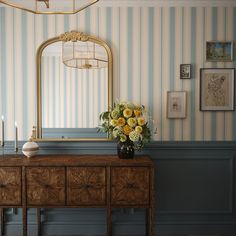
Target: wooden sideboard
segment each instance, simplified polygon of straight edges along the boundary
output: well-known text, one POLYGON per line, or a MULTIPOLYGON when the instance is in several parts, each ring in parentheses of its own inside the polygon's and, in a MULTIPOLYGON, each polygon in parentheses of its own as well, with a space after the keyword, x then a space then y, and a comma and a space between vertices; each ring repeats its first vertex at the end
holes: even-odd
POLYGON ((112 236, 112 208, 145 208, 147 213, 146 216, 146 236, 153 236, 154 195, 154 169, 153 162, 146 156, 138 156, 133 159, 120 159, 116 156, 106 155, 42 155, 29 159, 22 156, 5 156, 0 159, 0 199, 1 215, 3 219, 3 209, 11 207, 16 208, 22 208, 22 212, 23 236, 27 236, 27 208, 37 208, 38 226, 38 235, 41 235, 40 212, 40 208, 62 208, 97 207, 106 208, 107 214, 107 235, 112 236))

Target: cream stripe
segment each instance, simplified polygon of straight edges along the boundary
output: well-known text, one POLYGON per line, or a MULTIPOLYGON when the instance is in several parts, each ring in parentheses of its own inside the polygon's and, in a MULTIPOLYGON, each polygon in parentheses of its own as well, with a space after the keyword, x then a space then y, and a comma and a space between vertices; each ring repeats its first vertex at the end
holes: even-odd
POLYGON ((162 27, 163 29, 162 48, 163 53, 162 60, 162 65, 163 65, 162 69, 163 73, 162 78, 162 88, 163 86, 162 93, 162 139, 165 140, 169 140, 169 121, 167 118, 167 112, 166 108, 167 104, 167 90, 168 92, 170 88, 169 85, 169 81, 170 71, 168 66, 165 65, 169 65, 170 57, 169 58, 170 52, 170 48, 169 44, 170 40, 170 35, 169 31, 170 31, 169 27, 170 23, 170 8, 163 8, 163 23, 162 27))
POLYGON ((128 88, 127 90, 128 84, 128 77, 127 73, 128 69, 127 67, 128 61, 127 63, 128 54, 127 56, 128 48, 127 36, 128 32, 127 25, 128 20, 127 16, 128 12, 127 13, 127 8, 121 8, 120 11, 120 79, 120 100, 123 101, 128 99, 128 88))
MULTIPOLYGON (((226 40, 225 39, 225 8, 221 7, 220 6, 217 10, 217 40, 222 41, 226 40)), ((216 113, 216 140, 224 140, 224 112, 220 112, 220 111, 216 113)), ((222 68, 224 67, 224 63, 218 62, 217 65, 218 68, 222 68)))
MULTIPOLYGON (((176 10, 175 25, 175 76, 175 90, 177 91, 181 91, 182 89, 182 83, 185 82, 180 79, 180 64, 182 64, 182 42, 183 38, 182 19, 182 14, 183 12, 181 7, 179 7, 174 10, 176 10)), ((174 123, 175 130, 174 135, 174 140, 182 140, 182 119, 176 119, 174 123)))
POLYGON ((197 8, 196 17, 196 62, 195 69, 196 74, 195 75, 195 106, 196 110, 195 115, 195 139, 199 141, 203 139, 203 132, 202 128, 203 124, 203 112, 200 112, 199 108, 200 108, 199 100, 200 92, 199 94, 200 88, 199 84, 200 78, 200 68, 202 68, 204 64, 204 59, 203 50, 197 50, 204 48, 205 42, 203 42, 203 35, 204 29, 203 25, 204 13, 204 8, 200 7, 197 8))
POLYGON ((141 65, 140 64, 140 8, 133 8, 133 23, 132 28, 133 34, 132 36, 133 40, 132 45, 128 45, 131 46, 132 46, 132 57, 133 61, 132 76, 133 74, 132 83, 132 98, 133 102, 138 103, 139 105, 140 101, 140 92, 139 92, 141 88, 140 84, 141 82, 140 74, 140 70, 139 69, 141 65))
MULTIPOLYGON (((22 57, 22 39, 21 35, 22 29, 22 17, 21 10, 16 10, 15 8, 15 21, 14 23, 16 27, 15 28, 15 42, 14 40, 15 46, 15 73, 16 77, 15 78, 15 89, 16 87, 15 94, 15 120, 18 124, 19 140, 22 140, 22 134, 23 114, 23 93, 22 66, 22 62, 23 64, 22 57)), ((11 125, 14 127, 14 124, 11 125)))
POLYGON ((15 138, 13 137, 14 129, 14 95, 13 97, 14 91, 14 76, 13 67, 14 63, 13 52, 14 47, 13 46, 14 39, 13 34, 13 10, 10 8, 6 8, 6 13, 5 11, 6 16, 5 20, 6 36, 6 47, 7 51, 6 56, 6 78, 0 78, 6 80, 6 88, 7 86, 6 93, 6 103, 7 101, 5 120, 6 120, 5 124, 5 139, 7 136, 7 140, 11 140, 15 138))
POLYGON ((27 29, 28 34, 27 34, 28 54, 27 56, 28 62, 27 61, 28 67, 27 75, 28 79, 28 84, 27 89, 28 89, 27 93, 28 105, 28 130, 29 132, 25 138, 29 138, 31 134, 31 130, 32 128, 36 123, 35 115, 36 113, 36 106, 35 108, 36 100, 36 95, 35 97, 36 91, 36 72, 35 53, 35 49, 34 38, 35 40, 34 33, 34 26, 35 16, 32 14, 27 13, 27 29))
MULTIPOLYGON (((183 38, 184 36, 183 43, 184 47, 183 60, 184 64, 190 64, 191 62, 191 51, 187 49, 191 48, 191 8, 187 7, 185 8, 184 9, 184 27, 183 38)), ((191 80, 186 80, 184 81, 183 82, 183 90, 186 91, 187 91, 187 119, 184 119, 183 122, 183 141, 190 140, 191 136, 191 93, 191 80)))
POLYGON ((56 121, 54 125, 54 127, 59 127, 60 125, 60 101, 59 103, 60 95, 60 68, 61 58, 59 57, 54 57, 56 58, 55 61, 55 77, 56 81, 55 86, 55 108, 56 114, 58 114, 59 115, 55 115, 55 121, 56 121))
POLYGON ((120 74, 119 67, 120 63, 119 56, 120 58, 119 49, 120 51, 119 44, 119 24, 120 20, 119 15, 119 8, 117 7, 113 8, 112 9, 112 35, 111 48, 113 56, 113 101, 119 100, 120 94, 120 74))
POLYGON ((141 104, 145 105, 148 109, 148 84, 149 80, 148 65, 150 63, 148 59, 149 45, 148 44, 149 40, 148 39, 148 27, 149 29, 148 22, 148 17, 149 15, 148 8, 142 8, 141 13, 141 33, 142 37, 141 56, 141 94, 140 93, 141 99, 141 104))
MULTIPOLYGON (((83 96, 82 89, 83 91, 82 86, 82 73, 80 69, 78 72, 78 103, 79 111, 83 110, 82 109, 82 94, 83 96)), ((78 112, 78 127, 83 127, 82 121, 82 117, 83 113, 82 115, 83 112, 78 112)))
POLYGON ((154 49, 153 47, 154 53, 154 62, 153 60, 154 66, 153 95, 154 102, 153 100, 154 107, 153 110, 153 128, 156 129, 157 133, 154 133, 153 138, 155 140, 160 140, 161 138, 161 115, 160 117, 161 111, 161 60, 162 62, 161 53, 161 9, 159 8, 155 8, 154 15, 154 49))
MULTIPOLYGON (((233 39, 233 30, 235 26, 235 22, 233 22, 233 8, 228 7, 227 9, 226 7, 226 17, 227 15, 226 22, 226 40, 229 41, 235 41, 235 39, 233 39)), ((233 112, 225 112, 225 121, 224 125, 225 129, 225 140, 232 140, 233 136, 233 131, 235 132, 232 127, 233 121, 233 112)), ((226 65, 225 67, 231 68, 233 67, 233 63, 231 61, 230 63, 226 63, 226 65)), ((235 54, 234 57, 235 59, 235 54)))
MULTIPOLYGON (((205 17, 206 21, 205 28, 205 40, 207 41, 211 41, 212 39, 212 8, 208 8, 210 7, 206 8, 206 12, 205 17)), ((204 128, 205 126, 204 133, 204 139, 207 140, 211 140, 212 136, 211 138, 211 112, 206 111, 205 113, 204 111, 204 128)), ((205 67, 212 67, 212 63, 206 62, 205 63, 205 67)), ((205 54, 204 56, 204 61, 205 59, 205 54)), ((204 47, 205 49, 205 44, 204 47)))

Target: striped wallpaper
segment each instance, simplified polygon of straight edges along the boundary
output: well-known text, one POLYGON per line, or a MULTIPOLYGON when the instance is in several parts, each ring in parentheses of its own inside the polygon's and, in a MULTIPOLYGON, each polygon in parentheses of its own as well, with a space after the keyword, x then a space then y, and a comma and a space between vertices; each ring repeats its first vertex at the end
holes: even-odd
POLYGON ((97 36, 107 41, 113 51, 114 67, 114 99, 127 100, 144 104, 148 107, 158 133, 153 138, 157 140, 236 140, 236 112, 199 112, 199 72, 202 67, 235 67, 236 62, 230 63, 210 63, 204 61, 205 42, 209 40, 236 40, 236 7, 92 7, 78 14, 70 16, 58 15, 47 16, 37 15, 10 8, 0 8, 0 79, 0 114, 4 115, 6 122, 6 139, 11 141, 14 137, 14 121, 17 121, 19 128, 19 139, 27 139, 31 133, 31 128, 36 122, 35 108, 36 101, 35 80, 35 54, 38 47, 44 40, 70 30, 74 29, 97 36), (170 90, 184 90, 188 92, 187 103, 187 119, 166 119, 166 93, 170 90), (183 63, 191 63, 193 68, 192 80, 179 80, 179 65, 183 63))

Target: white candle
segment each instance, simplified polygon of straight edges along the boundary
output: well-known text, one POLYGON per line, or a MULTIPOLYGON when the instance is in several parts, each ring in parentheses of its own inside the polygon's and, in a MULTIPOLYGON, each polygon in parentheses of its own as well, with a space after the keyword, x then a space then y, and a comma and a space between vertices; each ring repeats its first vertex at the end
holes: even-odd
POLYGON ((4 117, 2 114, 2 134, 1 145, 3 148, 4 144, 4 117))
POLYGON ((16 121, 15 124, 15 152, 18 152, 18 129, 16 121))

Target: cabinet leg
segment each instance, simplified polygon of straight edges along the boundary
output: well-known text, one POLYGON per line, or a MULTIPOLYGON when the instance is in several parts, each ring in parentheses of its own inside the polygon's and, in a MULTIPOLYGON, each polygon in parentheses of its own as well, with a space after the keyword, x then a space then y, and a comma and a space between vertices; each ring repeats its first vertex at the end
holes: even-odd
POLYGON ((27 208, 25 207, 22 208, 22 213, 23 227, 23 236, 27 236, 27 208))
POLYGON ((146 211, 146 236, 154 236, 153 233, 153 209, 151 208, 147 208, 146 211))
POLYGON ((111 209, 109 208, 107 208, 107 236, 112 236, 112 216, 111 209))
POLYGON ((5 234, 4 221, 4 208, 0 208, 0 212, 1 222, 1 236, 3 236, 5 234))
POLYGON ((41 236, 41 208, 37 208, 37 220, 38 232, 38 236, 41 236))

